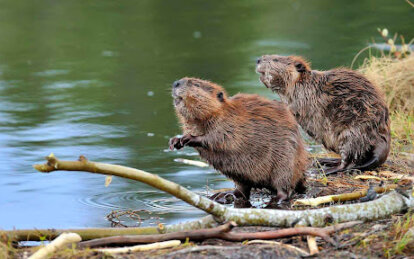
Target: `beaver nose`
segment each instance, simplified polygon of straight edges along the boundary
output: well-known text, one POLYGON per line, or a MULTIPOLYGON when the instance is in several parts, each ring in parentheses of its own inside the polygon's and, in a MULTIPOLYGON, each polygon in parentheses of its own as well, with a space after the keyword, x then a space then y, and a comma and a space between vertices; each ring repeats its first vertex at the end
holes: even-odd
POLYGON ((176 88, 180 86, 181 82, 181 80, 178 80, 173 83, 173 87, 176 88))
POLYGON ((258 59, 257 57, 256 64, 260 64, 261 62, 261 57, 259 57, 258 59))

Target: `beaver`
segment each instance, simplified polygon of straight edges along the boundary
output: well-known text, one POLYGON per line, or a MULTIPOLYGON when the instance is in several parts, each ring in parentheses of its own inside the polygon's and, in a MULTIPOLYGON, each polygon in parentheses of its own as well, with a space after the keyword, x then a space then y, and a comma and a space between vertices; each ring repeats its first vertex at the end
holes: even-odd
POLYGON ((368 170, 377 167, 385 162, 390 149, 390 123, 388 107, 380 90, 361 74, 355 71, 344 68, 338 68, 326 71, 311 70, 310 65, 302 57, 294 56, 265 55, 257 60, 256 70, 260 75, 260 80, 266 87, 279 94, 282 101, 286 102, 301 126, 312 138, 321 143, 327 149, 340 154, 341 159, 319 159, 321 163, 328 166, 325 174, 330 174, 353 169, 368 170))
POLYGON ((183 78, 173 83, 172 92, 176 114, 182 125, 183 136, 171 138, 169 142, 171 149, 179 149, 185 146, 193 147, 199 152, 200 156, 216 169, 235 182, 236 187, 234 194, 237 199, 249 200, 251 187, 260 188, 264 187, 278 194, 270 201, 279 203, 288 198, 293 191, 303 191, 305 180, 304 173, 307 166, 307 156, 297 123, 285 104, 277 101, 271 101, 258 95, 244 94, 239 94, 229 97, 221 86, 211 82, 195 78, 183 78))

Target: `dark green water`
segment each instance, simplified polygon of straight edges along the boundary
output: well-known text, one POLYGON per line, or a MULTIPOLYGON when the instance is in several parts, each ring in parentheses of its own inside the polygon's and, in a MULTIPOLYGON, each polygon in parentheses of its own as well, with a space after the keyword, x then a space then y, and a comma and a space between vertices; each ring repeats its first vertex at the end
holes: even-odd
POLYGON ((402 33, 408 38, 414 37, 414 11, 404 0, 370 1, 154 1, 97 1, 5 1, 0 0, 0 228, 52 228, 110 226, 104 216, 114 209, 145 209, 153 212, 154 219, 143 222, 147 225, 159 221, 169 223, 200 217, 204 214, 145 185, 115 177, 110 187, 104 188, 104 176, 73 172, 58 172, 48 175, 36 173, 31 164, 43 161, 43 157, 53 151, 60 159, 76 159, 81 153, 92 160, 127 165, 152 172, 198 192, 204 192, 207 185, 215 189, 232 186, 232 182, 220 181, 223 177, 211 170, 176 163, 172 160, 179 157, 197 159, 195 152, 189 148, 182 151, 167 152, 167 142, 170 137, 180 132, 173 110, 169 88, 173 81, 184 76, 202 77, 223 84, 231 95, 240 92, 258 93, 274 99, 276 97, 260 84, 254 70, 255 58, 266 53, 293 54, 302 55, 311 60, 314 68, 327 69, 336 66, 349 66, 355 54, 373 39, 380 41, 376 27, 386 27, 392 32, 402 33))

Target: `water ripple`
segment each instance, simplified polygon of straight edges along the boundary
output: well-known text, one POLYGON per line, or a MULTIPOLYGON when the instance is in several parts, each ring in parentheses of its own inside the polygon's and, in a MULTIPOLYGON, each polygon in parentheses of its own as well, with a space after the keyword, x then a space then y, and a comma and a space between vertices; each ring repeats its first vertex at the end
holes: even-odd
POLYGON ((103 193, 79 199, 79 202, 85 205, 98 208, 116 210, 143 209, 158 213, 171 213, 175 212, 186 213, 193 213, 198 210, 178 199, 173 197, 168 197, 162 198, 165 193, 158 191, 127 191, 123 192, 103 193))

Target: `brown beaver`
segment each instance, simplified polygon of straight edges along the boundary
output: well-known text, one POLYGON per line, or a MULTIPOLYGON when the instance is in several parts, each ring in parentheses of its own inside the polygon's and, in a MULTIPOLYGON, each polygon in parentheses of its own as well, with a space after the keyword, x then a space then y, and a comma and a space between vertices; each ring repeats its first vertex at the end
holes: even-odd
POLYGON ((236 185, 235 197, 249 200, 251 187, 260 188, 264 187, 277 192, 277 196, 272 200, 280 202, 287 198, 293 190, 303 190, 304 175, 307 165, 307 152, 305 151, 297 123, 285 104, 275 101, 271 101, 257 95, 239 94, 229 98, 221 86, 211 82, 195 78, 184 78, 173 83, 172 95, 174 99, 175 110, 183 129, 183 138, 170 138, 170 148, 180 149, 184 146, 194 147, 205 160, 215 168, 234 181, 236 185))
POLYGON ((287 103, 299 123, 306 132, 317 141, 322 143, 325 148, 340 154, 341 159, 322 159, 320 162, 330 165, 327 174, 353 169, 366 170, 374 168, 385 162, 390 149, 390 126, 389 113, 382 94, 374 85, 358 72, 343 68, 338 68, 327 71, 321 71, 311 70, 309 65, 303 58, 294 56, 265 55, 257 60, 256 70, 260 75, 261 82, 267 87, 278 93, 283 101, 287 103))

